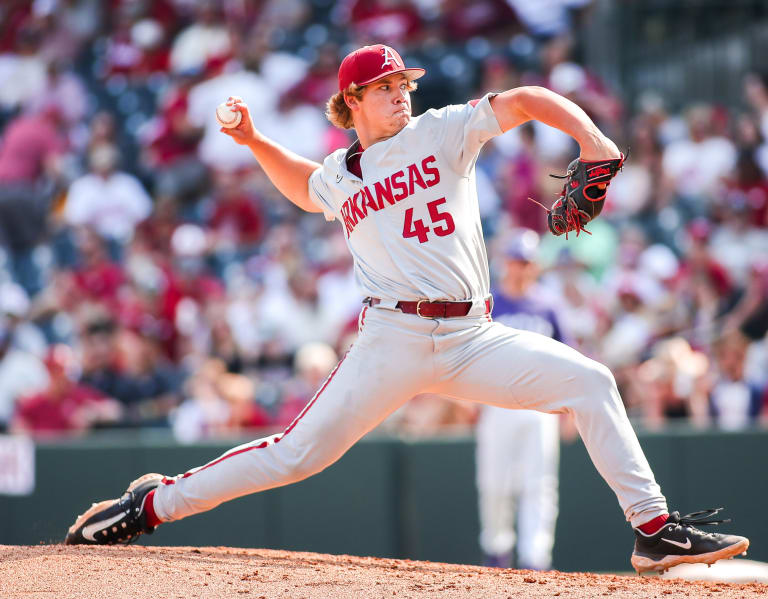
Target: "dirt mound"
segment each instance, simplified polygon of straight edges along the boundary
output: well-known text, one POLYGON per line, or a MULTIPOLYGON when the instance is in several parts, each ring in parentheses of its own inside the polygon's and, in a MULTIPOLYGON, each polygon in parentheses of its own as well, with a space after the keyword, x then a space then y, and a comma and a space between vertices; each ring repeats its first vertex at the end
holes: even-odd
POLYGON ((251 549, 130 546, 126 547, 0 546, 0 597, 7 599, 27 598, 90 599, 232 598, 242 596, 254 599, 377 598, 466 598, 559 597, 571 599, 603 597, 640 599, 665 596, 714 597, 718 599, 768 596, 768 585, 759 583, 737 584, 710 582, 689 582, 646 577, 492 569, 470 566, 399 560, 251 549))

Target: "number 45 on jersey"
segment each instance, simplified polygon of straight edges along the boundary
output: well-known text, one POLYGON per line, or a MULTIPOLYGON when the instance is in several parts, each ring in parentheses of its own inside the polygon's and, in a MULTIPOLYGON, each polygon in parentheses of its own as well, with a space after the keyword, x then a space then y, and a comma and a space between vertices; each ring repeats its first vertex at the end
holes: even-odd
POLYGON ((431 222, 432 227, 425 224, 423 219, 413 220, 414 207, 408 208, 405 213, 403 233, 403 238, 417 237, 420 243, 424 243, 429 241, 429 231, 440 237, 449 235, 455 231, 455 225, 452 216, 447 212, 440 212, 439 207, 446 202, 446 198, 442 197, 426 204, 431 222))

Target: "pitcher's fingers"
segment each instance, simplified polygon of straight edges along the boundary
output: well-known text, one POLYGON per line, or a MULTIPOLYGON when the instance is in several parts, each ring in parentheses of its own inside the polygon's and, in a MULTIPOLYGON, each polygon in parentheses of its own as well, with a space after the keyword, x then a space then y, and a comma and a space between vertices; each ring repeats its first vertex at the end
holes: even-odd
POLYGON ((249 114, 248 108, 247 104, 243 103, 239 103, 241 104, 233 104, 230 108, 232 109, 231 110, 240 112, 243 118, 247 117, 249 114))
POLYGON ((227 101, 226 104, 229 106, 233 104, 242 103, 243 103, 243 101, 241 97, 237 96, 230 96, 227 101))

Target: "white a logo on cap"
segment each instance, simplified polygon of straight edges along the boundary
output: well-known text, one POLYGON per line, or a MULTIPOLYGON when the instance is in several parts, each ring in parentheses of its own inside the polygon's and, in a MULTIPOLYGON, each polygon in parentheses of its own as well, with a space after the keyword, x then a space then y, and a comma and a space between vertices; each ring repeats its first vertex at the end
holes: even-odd
POLYGON ((383 46, 382 50, 384 58, 384 61, 382 65, 382 69, 386 66, 392 63, 396 66, 402 66, 402 64, 393 50, 387 46, 383 46))

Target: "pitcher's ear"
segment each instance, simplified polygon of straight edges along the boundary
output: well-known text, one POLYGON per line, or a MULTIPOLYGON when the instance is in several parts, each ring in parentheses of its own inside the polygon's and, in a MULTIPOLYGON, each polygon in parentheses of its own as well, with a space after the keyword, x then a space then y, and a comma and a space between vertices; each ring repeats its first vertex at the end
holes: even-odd
POLYGON ((344 94, 344 98, 345 104, 352 110, 359 109, 359 99, 353 96, 344 94))

